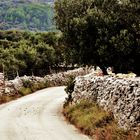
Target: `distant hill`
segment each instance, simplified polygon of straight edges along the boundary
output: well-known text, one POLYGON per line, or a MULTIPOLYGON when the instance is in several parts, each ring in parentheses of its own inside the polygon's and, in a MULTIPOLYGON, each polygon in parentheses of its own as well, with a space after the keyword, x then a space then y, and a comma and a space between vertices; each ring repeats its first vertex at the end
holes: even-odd
POLYGON ((19 29, 24 30, 39 31, 46 31, 51 30, 55 28, 53 20, 53 0, 5 0, 0 0, 0 30, 19 29))
POLYGON ((0 0, 0 2, 8 2, 19 3, 23 3, 21 2, 25 3, 29 2, 36 3, 54 3, 54 0, 0 0))
POLYGON ((46 3, 50 3, 50 2, 54 3, 54 0, 29 0, 27 1, 33 2, 46 3))

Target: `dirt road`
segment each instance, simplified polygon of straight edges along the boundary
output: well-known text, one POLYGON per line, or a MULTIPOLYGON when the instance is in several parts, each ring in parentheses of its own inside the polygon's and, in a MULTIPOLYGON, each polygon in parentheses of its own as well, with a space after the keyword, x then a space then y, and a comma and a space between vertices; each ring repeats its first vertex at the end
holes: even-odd
POLYGON ((90 139, 86 136, 81 134, 71 125, 66 122, 61 112, 62 107, 66 94, 64 91, 64 87, 53 87, 55 88, 50 88, 38 91, 33 94, 23 97, 19 99, 0 106, 0 140, 88 140, 90 139))

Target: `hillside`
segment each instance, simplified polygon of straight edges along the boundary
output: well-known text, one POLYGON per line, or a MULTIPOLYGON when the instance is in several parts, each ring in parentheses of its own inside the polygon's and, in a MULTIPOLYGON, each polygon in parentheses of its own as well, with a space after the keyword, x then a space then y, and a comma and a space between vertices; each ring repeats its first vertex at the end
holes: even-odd
POLYGON ((53 19, 53 9, 51 5, 52 2, 53 4, 53 0, 7 0, 9 1, 0 0, 0 30, 17 29, 28 30, 35 31, 39 30, 42 31, 46 31, 51 30, 54 28, 53 19))

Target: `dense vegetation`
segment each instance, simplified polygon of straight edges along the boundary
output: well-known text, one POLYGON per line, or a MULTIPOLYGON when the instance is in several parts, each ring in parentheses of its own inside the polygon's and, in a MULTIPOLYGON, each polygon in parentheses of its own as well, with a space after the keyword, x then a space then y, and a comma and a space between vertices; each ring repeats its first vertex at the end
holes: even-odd
POLYGON ((53 7, 50 5, 46 3, 36 2, 30 2, 31 0, 30 1, 26 0, 25 1, 21 0, 13 1, 15 0, 5 0, 7 1, 0 0, 0 28, 1 30, 14 29, 19 29, 36 31, 38 30, 42 31, 46 31, 55 29, 54 23, 53 20, 53 7))
POLYGON ((106 68, 109 66, 113 67, 115 73, 121 72, 126 73, 132 71, 139 75, 140 75, 140 62, 139 64, 140 56, 140 38, 139 40, 140 32, 140 1, 131 0, 131 1, 122 0, 118 1, 114 0, 76 0, 78 1, 72 0, 57 0, 55 6, 56 14, 55 18, 58 29, 62 31, 65 44, 71 52, 71 56, 73 56, 72 63, 93 65, 98 66, 103 70, 104 74, 106 74, 106 68))
MULTIPOLYGON (((117 2, 114 0, 106 0, 108 1, 100 0, 94 0, 96 1, 88 0, 77 0, 76 2, 73 0, 62 0, 60 1, 56 1, 55 6, 56 15, 55 18, 58 29, 63 33, 54 32, 44 33, 10 30, 12 31, 0 31, 0 71, 5 70, 8 76, 13 75, 12 77, 16 76, 16 74, 22 75, 26 74, 29 75, 33 74, 41 76, 47 74, 53 69, 57 69, 61 65, 66 66, 70 64, 87 65, 91 65, 100 66, 106 75, 106 68, 109 66, 113 67, 116 73, 121 72, 126 73, 129 71, 135 72, 136 74, 140 75, 140 42, 139 38, 140 28, 140 17, 139 13, 140 9, 140 3, 135 1, 125 3, 121 2, 117 2)), ((33 3, 28 3, 28 7, 40 6, 33 3)), ((42 12, 38 14, 42 17, 42 12)), ((48 22, 44 22, 44 24, 48 22)))
POLYGON ((6 75, 10 78, 14 78, 18 72, 20 76, 25 75, 33 75, 31 74, 42 76, 46 74, 50 73, 51 70, 57 70, 60 65, 64 64, 65 55, 64 54, 65 48, 60 43, 61 38, 61 34, 59 33, 52 32, 34 33, 30 32, 20 31, 10 30, 12 31, 0 31, 0 69, 1 73, 4 69, 6 75))

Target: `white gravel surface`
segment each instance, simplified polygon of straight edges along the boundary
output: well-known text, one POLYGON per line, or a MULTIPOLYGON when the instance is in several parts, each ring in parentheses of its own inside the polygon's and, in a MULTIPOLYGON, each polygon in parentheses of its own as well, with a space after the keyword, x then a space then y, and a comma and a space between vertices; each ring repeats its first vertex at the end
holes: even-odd
POLYGON ((33 94, 23 97, 19 99, 0 106, 0 140, 88 140, 90 139, 86 136, 78 132, 78 130, 73 126, 67 123, 61 113, 62 106, 66 96, 67 96, 65 92, 64 91, 64 87, 54 87, 38 91, 33 94))

